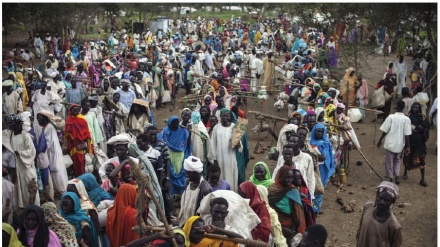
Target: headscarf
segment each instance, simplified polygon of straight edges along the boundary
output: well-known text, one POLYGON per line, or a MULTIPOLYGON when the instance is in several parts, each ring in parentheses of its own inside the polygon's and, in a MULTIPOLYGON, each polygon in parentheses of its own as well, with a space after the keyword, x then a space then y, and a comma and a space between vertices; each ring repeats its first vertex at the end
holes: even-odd
POLYGON ((188 158, 184 160, 184 169, 187 171, 191 171, 195 172, 200 173, 203 171, 203 165, 202 161, 198 158, 194 156, 189 156, 188 158))
POLYGON ((211 96, 211 95, 208 94, 204 96, 204 101, 207 97, 211 98, 211 102, 210 105, 206 105, 209 107, 210 111, 212 111, 217 107, 217 103, 213 99, 211 96))
POLYGON ((118 192, 114 201, 114 205, 108 209, 107 214, 106 229, 106 233, 110 240, 111 246, 124 246, 128 243, 134 240, 139 238, 139 235, 132 231, 132 227, 137 226, 136 219, 136 213, 135 204, 137 193, 137 191, 135 187, 129 184, 122 184, 118 191, 118 192))
POLYGON ((176 227, 172 229, 172 230, 175 235, 178 234, 182 236, 183 236, 184 240, 184 245, 185 247, 189 247, 190 246, 190 242, 188 237, 187 234, 180 228, 176 227))
POLYGON ((249 181, 244 181, 240 186, 240 190, 245 194, 245 198, 250 200, 249 205, 253 210, 257 214, 261 221, 251 232, 253 239, 257 240, 259 239, 263 241, 268 242, 270 233, 270 216, 264 201, 261 198, 256 187, 253 183, 249 181))
POLYGON ((267 187, 270 185, 274 183, 274 181, 272 180, 268 166, 263 162, 262 161, 255 163, 255 164, 253 168, 253 173, 249 180, 250 181, 255 185, 264 185, 262 186, 267 187), (255 168, 259 165, 263 166, 264 169, 266 173, 265 176, 265 180, 261 181, 255 178, 255 168))
POLYGON ((189 137, 189 131, 186 129, 180 126, 178 126, 176 130, 171 130, 171 123, 176 120, 178 121, 179 120, 177 116, 171 116, 168 120, 167 125, 168 126, 164 128, 162 132, 162 136, 163 140, 173 152, 183 152, 186 150, 188 137, 189 137))
POLYGON ((197 111, 193 111, 191 115, 191 122, 195 125, 199 124, 201 120, 201 116, 199 112, 197 111))
POLYGON ((8 247, 21 247, 23 246, 19 239, 18 238, 14 228, 10 225, 6 223, 2 223, 2 230, 6 232, 10 237, 8 245, 8 247))
POLYGON ((102 189, 99 185, 95 177, 95 176, 90 173, 86 173, 82 175, 77 178, 80 179, 84 185, 90 199, 95 206, 95 207, 99 205, 99 203, 103 200, 114 200, 113 196, 107 192, 102 189))
POLYGON ((33 243, 32 246, 43 246, 41 247, 52 246, 49 243, 49 231, 48 227, 44 218, 44 214, 41 208, 35 205, 29 205, 24 211, 21 216, 22 222, 18 230, 18 238, 24 246, 31 246, 30 243, 33 243), (35 230, 34 228, 35 234, 32 240, 30 240, 27 232, 28 230, 25 224, 27 215, 34 211, 38 218, 38 224, 35 230))
POLYGON ((16 72, 16 78, 22 88, 24 89, 21 94, 23 102, 23 109, 26 109, 26 107, 29 101, 29 98, 25 83, 23 74, 20 72, 16 72))
MULTIPOLYGON (((332 113, 334 111, 335 111, 337 107, 333 104, 328 104, 324 111, 325 115, 324 113, 325 120, 326 119, 332 124, 336 125, 338 124, 336 118, 332 113)), ((337 127, 333 126, 330 126, 330 130, 337 133, 338 131, 337 127)))
POLYGON ((74 206, 74 212, 69 214, 65 213, 60 207, 60 213, 62 217, 75 227, 76 231, 76 238, 78 242, 80 242, 82 238, 82 230, 81 223, 85 221, 88 223, 91 234, 93 238, 93 246, 97 246, 98 245, 97 234, 94 225, 92 221, 81 208, 81 205, 79 197, 74 193, 72 192, 65 192, 62 197, 61 202, 65 197, 69 197, 72 199, 74 206))
POLYGON ((74 139, 81 141, 89 140, 88 147, 88 153, 93 153, 92 149, 93 147, 91 144, 91 140, 92 140, 88 126, 87 122, 81 114, 78 114, 76 117, 72 115, 72 109, 75 107, 80 107, 79 105, 73 104, 69 107, 68 113, 69 115, 66 120, 65 127, 65 133, 66 137, 69 136, 73 139, 76 140, 74 139))
POLYGON ((204 118, 203 120, 202 115, 201 117, 202 121, 205 125, 205 127, 209 127, 210 126, 206 126, 209 122, 209 117, 211 114, 211 110, 209 106, 204 105, 202 106, 201 106, 199 111, 199 113, 202 108, 206 108, 208 110, 208 114, 205 120, 204 118))
POLYGON ((286 132, 294 132, 296 133, 298 126, 294 124, 285 124, 280 131, 280 133, 278 139, 276 148, 279 153, 281 153, 283 149, 284 145, 285 145, 289 142, 288 141, 286 137, 286 132))
POLYGON ((310 144, 318 147, 318 148, 321 153, 325 158, 324 164, 320 165, 319 167, 321 176, 321 180, 323 183, 324 187, 326 186, 328 182, 330 177, 334 174, 335 170, 335 165, 333 152, 332 148, 332 144, 330 142, 327 135, 327 131, 324 125, 320 123, 317 123, 313 128, 311 132, 310 139, 310 144), (323 138, 319 140, 315 139, 315 133, 317 129, 324 129, 323 138))
POLYGON ((90 201, 89 196, 83 182, 77 178, 68 181, 68 185, 72 184, 73 185, 74 185, 80 197, 81 207, 84 210, 96 210, 96 208, 94 204, 90 201))
POLYGON ((399 194, 399 190, 398 186, 394 183, 387 181, 382 181, 380 185, 378 187, 377 185, 376 194, 378 194, 383 191, 385 191, 389 194, 390 194, 394 201, 398 198, 399 194))
MULTIPOLYGON (((206 246, 213 247, 238 247, 238 244, 233 243, 233 242, 217 240, 215 239, 203 238, 200 242, 196 244, 190 242, 189 245, 191 247, 208 247, 206 246)), ((189 239, 190 239, 190 235, 194 222, 202 218, 199 217, 201 216, 191 216, 187 221, 183 227, 183 229, 182 229, 188 238, 189 239)))
POLYGON ((291 113, 289 117, 289 119, 295 117, 293 116, 299 115, 301 118, 300 123, 302 123, 304 119, 304 117, 299 111, 295 111, 291 113))
POLYGON ((44 213, 45 220, 48 225, 49 229, 53 231, 59 237, 61 244, 65 247, 79 247, 78 243, 74 233, 75 231, 74 226, 68 222, 62 217, 57 209, 55 204, 52 202, 45 202, 41 207, 44 213))
POLYGON ((323 112, 324 112, 324 108, 322 107, 317 107, 315 110, 316 116, 318 120, 320 114, 323 112))

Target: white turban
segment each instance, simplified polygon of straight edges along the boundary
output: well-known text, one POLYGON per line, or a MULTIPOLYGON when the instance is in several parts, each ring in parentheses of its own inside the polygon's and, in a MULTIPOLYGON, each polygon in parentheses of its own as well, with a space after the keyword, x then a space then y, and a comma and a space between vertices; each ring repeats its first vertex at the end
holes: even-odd
POLYGON ((189 156, 188 158, 184 160, 184 169, 187 171, 193 171, 199 173, 201 173, 203 170, 203 165, 202 161, 198 158, 194 156, 189 156))
POLYGON ((131 141, 131 137, 130 135, 126 133, 122 133, 122 134, 117 135, 110 138, 106 143, 107 144, 114 145, 123 144, 127 144, 131 141))

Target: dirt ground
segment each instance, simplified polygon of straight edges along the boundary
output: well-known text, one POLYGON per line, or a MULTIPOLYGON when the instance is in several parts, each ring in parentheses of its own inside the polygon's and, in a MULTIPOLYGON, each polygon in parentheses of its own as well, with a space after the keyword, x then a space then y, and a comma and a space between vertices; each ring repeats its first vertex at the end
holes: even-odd
MULTIPOLYGON (((356 234, 364 203, 375 200, 375 188, 381 182, 367 164, 358 151, 354 150, 350 152, 350 165, 347 178, 347 186, 342 187, 346 190, 337 193, 338 187, 330 183, 326 188, 322 209, 323 213, 318 216, 317 223, 325 226, 329 234, 328 245, 349 247, 356 245, 356 234), (356 205, 354 213, 345 213, 336 201, 338 196, 346 203, 354 201, 356 205), (356 161, 362 161, 363 165, 357 166, 356 161)), ((425 188, 419 185, 420 175, 419 171, 410 171, 408 180, 402 180, 399 186, 400 196, 394 206, 393 211, 402 226, 403 232, 403 246, 420 246, 423 241, 425 246, 437 246, 437 155, 436 151, 437 135, 437 130, 432 127, 427 145, 428 153, 426 157, 426 179, 429 185, 425 188)), ((384 148, 378 149, 373 141, 378 140, 381 134, 380 123, 375 124, 370 122, 375 118, 374 113, 367 112, 365 123, 353 123, 361 146, 361 150, 375 170, 383 177, 385 173, 384 166, 384 148)), ((277 161, 265 160, 266 152, 262 154, 254 154, 253 150, 259 138, 262 147, 268 148, 271 144, 272 137, 267 133, 261 133, 259 137, 250 130, 259 123, 252 114, 247 114, 249 120, 248 131, 250 153, 254 158, 249 163, 247 169, 247 177, 249 178, 254 164, 258 161, 267 162, 272 172, 277 161)), ((381 56, 369 58, 369 64, 372 71, 363 74, 368 83, 374 86, 381 78, 389 61, 397 61, 395 53, 385 57, 381 56)), ((273 106, 275 96, 271 96, 269 100, 261 104, 248 98, 247 111, 259 111, 263 113, 284 118, 288 117, 286 107, 277 112, 273 106)), ((184 105, 178 103, 175 110, 169 105, 154 111, 158 129, 165 127, 162 119, 166 119, 173 115, 179 115, 184 105)), ((13 43, 27 39, 26 35, 8 36, 8 42, 13 43)), ((184 96, 184 90, 178 90, 178 100, 184 96)), ((276 132, 278 133, 284 123, 278 122, 276 132)), ((408 66, 411 62, 411 58, 407 56, 405 60, 408 66)), ((3 50, 12 46, 3 44, 3 50)), ((369 87, 370 96, 373 92, 373 88, 369 87)), ((393 110, 396 101, 393 101, 393 110)), ((403 174, 403 165, 401 173, 403 174)))

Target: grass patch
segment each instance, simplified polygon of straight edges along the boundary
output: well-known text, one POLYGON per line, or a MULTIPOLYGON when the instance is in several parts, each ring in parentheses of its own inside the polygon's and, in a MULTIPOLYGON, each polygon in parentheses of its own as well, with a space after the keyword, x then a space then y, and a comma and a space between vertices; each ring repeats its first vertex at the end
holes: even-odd
POLYGON ((93 41, 102 40, 107 41, 108 38, 110 34, 108 33, 102 34, 102 33, 100 34, 80 34, 78 35, 78 39, 85 40, 95 40, 93 41))
POLYGON ((10 24, 7 26, 7 30, 10 31, 22 31, 24 32, 29 30, 26 27, 26 26, 18 24, 13 23, 15 24, 10 24))

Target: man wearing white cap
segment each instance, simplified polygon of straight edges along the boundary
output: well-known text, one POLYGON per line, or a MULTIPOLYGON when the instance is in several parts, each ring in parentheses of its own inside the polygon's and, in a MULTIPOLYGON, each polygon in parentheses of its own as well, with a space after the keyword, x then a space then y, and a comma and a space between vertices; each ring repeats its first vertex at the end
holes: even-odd
POLYGON ((54 54, 49 54, 48 56, 48 60, 46 61, 46 65, 47 65, 49 61, 51 63, 50 68, 55 69, 53 70, 58 70, 59 64, 58 60, 54 57, 54 54))
POLYGON ((2 82, 2 87, 3 95, 2 99, 3 103, 3 113, 7 115, 16 114, 23 111, 23 105, 19 94, 14 90, 13 89, 13 81, 9 79, 2 82))
POLYGON ((187 178, 185 185, 185 190, 181 198, 181 202, 182 208, 181 208, 178 216, 179 226, 183 226, 188 219, 192 216, 195 215, 200 205, 200 203, 205 196, 212 192, 212 190, 209 184, 201 175, 203 171, 203 165, 202 161, 198 157, 190 156, 184 160, 184 166, 185 174, 187 178))

